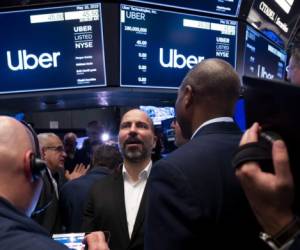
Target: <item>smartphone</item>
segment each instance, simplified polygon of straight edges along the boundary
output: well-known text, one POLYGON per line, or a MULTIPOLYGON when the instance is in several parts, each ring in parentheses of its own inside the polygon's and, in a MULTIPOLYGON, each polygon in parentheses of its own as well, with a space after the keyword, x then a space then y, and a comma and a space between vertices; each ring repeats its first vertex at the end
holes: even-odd
POLYGON ((69 248, 75 250, 80 250, 85 247, 85 243, 84 245, 83 241, 85 234, 85 233, 67 233, 63 234, 55 234, 51 237, 56 241, 57 241, 62 244, 63 244, 69 248))

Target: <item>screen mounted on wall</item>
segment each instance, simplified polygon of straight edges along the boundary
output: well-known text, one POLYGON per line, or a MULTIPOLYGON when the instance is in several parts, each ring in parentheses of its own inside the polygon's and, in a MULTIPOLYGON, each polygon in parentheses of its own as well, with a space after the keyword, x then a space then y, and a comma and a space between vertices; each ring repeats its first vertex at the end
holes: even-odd
POLYGON ((247 20, 252 26, 259 30, 267 36, 273 41, 282 47, 286 47, 288 40, 293 32, 293 30, 297 23, 299 18, 300 5, 300 1, 294 0, 255 0, 248 15, 247 20))
POLYGON ((161 125, 161 123, 162 121, 167 119, 174 118, 175 116, 175 111, 174 107, 165 107, 147 106, 141 105, 139 108, 148 114, 148 115, 152 120, 154 125, 161 125))
POLYGON ((235 67, 236 61, 236 47, 237 21, 225 19, 211 18, 146 8, 126 5, 121 5, 121 20, 120 35, 121 39, 120 46, 120 71, 121 86, 172 88, 177 88, 188 71, 199 62, 207 58, 220 58, 225 60, 235 67))
POLYGON ((258 77, 258 78, 283 80, 285 75, 285 69, 287 57, 286 51, 281 48, 266 38, 260 33, 249 26, 247 26, 246 33, 245 51, 244 64, 244 75, 253 76, 258 77))
POLYGON ((102 32, 101 9, 100 4, 83 4, 68 6, 5 12, 0 13, 1 33, 2 33, 0 43, 1 48, 0 57, 0 93, 6 93, 27 92, 62 89, 78 88, 82 88, 106 85, 103 37, 102 32))
POLYGON ((148 3, 164 6, 168 6, 173 7, 185 9, 205 12, 231 16, 237 16, 238 14, 239 9, 241 0, 201 0, 184 0, 186 1, 179 0, 131 0, 129 1, 148 3))

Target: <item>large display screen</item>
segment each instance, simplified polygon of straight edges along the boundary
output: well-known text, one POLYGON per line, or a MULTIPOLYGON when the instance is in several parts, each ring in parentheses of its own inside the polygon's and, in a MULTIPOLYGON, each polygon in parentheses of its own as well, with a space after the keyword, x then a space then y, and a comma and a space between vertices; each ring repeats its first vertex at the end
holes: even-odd
POLYGON ((249 13, 247 20, 250 24, 262 32, 272 40, 282 47, 285 47, 298 21, 300 8, 300 1, 294 0, 255 0, 249 13))
POLYGON ((284 79, 287 56, 286 51, 277 46, 251 27, 247 26, 246 35, 245 49, 244 66, 244 75, 253 76, 260 78, 271 79, 283 80, 284 79))
POLYGON ((188 71, 199 62, 207 58, 220 58, 225 60, 235 67, 236 61, 236 45, 237 21, 222 19, 203 17, 153 9, 125 5, 121 5, 121 25, 120 30, 121 34, 120 51, 121 86, 172 88, 177 88, 188 71))
POLYGON ((6 12, 0 13, 1 33, 0 48, 1 46, 0 59, 0 93, 30 92, 35 91, 102 86, 106 85, 103 38, 102 32, 101 9, 100 4, 83 4, 69 6, 6 12))
POLYGON ((130 1, 148 3, 155 4, 163 6, 167 6, 186 9, 211 13, 215 13, 225 15, 233 16, 237 16, 240 6, 240 0, 207 0, 203 1, 199 0, 184 0, 186 1, 178 0, 128 0, 130 1))
POLYGON ((139 108, 148 114, 148 115, 152 120, 154 125, 160 125, 162 121, 170 118, 174 118, 175 116, 175 111, 174 107, 165 107, 147 106, 143 106, 142 104, 139 108))

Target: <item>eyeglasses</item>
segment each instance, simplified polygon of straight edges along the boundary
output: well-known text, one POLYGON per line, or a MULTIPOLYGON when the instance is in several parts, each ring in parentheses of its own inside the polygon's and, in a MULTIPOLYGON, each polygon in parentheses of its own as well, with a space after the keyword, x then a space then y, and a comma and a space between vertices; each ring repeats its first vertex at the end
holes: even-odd
POLYGON ((55 146, 57 147, 53 146, 48 146, 50 147, 45 147, 45 149, 53 150, 60 153, 65 152, 65 150, 63 146, 55 146))

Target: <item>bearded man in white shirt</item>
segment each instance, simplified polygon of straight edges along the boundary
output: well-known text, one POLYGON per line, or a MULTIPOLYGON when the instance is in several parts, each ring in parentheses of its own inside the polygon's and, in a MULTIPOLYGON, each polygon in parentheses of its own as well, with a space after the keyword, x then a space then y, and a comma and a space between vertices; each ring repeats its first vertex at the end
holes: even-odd
POLYGON ((111 250, 143 250, 144 240, 144 229, 145 207, 147 189, 146 184, 152 166, 151 153, 156 144, 156 140, 153 123, 146 113, 137 109, 133 109, 124 114, 121 121, 119 132, 119 144, 124 162, 121 168, 111 176, 103 179, 92 187, 85 211, 82 229, 85 231, 93 231, 96 229, 102 229, 110 232, 111 236, 109 246, 111 250))

